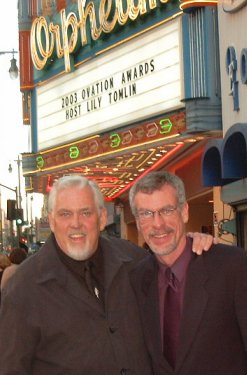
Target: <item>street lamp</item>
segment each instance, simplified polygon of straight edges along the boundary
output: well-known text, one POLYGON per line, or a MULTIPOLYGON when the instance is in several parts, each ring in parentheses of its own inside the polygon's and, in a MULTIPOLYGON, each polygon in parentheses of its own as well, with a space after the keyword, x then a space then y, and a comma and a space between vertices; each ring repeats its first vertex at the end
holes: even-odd
MULTIPOLYGON (((18 212, 22 211, 22 204, 21 185, 21 169, 20 171, 22 161, 18 154, 18 156, 17 160, 13 160, 17 163, 18 171, 18 188, 16 188, 17 207, 18 212)), ((20 225, 17 225, 17 233, 18 241, 20 241, 21 234, 21 230, 20 225)), ((13 169, 11 164, 10 162, 8 169, 9 173, 12 173, 13 169)), ((22 217, 21 221, 23 222, 23 215, 22 213, 22 217)))
MULTIPOLYGON (((19 154, 17 160, 13 160, 17 163, 18 171, 18 191, 17 202, 17 206, 20 210, 22 208, 22 204, 21 187, 21 172, 20 167, 21 169, 21 164, 22 160, 20 159, 19 154)), ((10 162, 8 169, 9 173, 12 173, 13 169, 11 164, 10 162)))
POLYGON ((18 77, 18 73, 19 71, 16 63, 17 61, 14 56, 14 54, 18 53, 18 51, 15 51, 14 49, 11 51, 0 51, 0 55, 7 54, 12 54, 12 59, 10 61, 11 65, 9 70, 9 74, 11 79, 16 79, 18 77))

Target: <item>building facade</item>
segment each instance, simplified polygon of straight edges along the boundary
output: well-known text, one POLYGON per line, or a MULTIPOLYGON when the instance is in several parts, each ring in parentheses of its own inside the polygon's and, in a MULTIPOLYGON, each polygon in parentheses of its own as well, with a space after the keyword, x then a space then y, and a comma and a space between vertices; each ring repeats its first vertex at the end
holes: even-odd
POLYGON ((214 224, 213 205, 213 187, 204 187, 201 164, 204 148, 208 140, 222 139, 221 96, 218 35, 218 19, 216 3, 208 2, 148 0, 130 1, 78 0, 56 1, 20 0, 19 5, 19 15, 21 82, 21 90, 23 94, 23 118, 25 123, 31 125, 32 153, 24 154, 22 163, 27 192, 39 192, 46 195, 54 181, 62 175, 79 173, 97 181, 104 195, 109 213, 109 229, 111 233, 130 239, 140 244, 142 240, 138 237, 133 218, 128 208, 128 190, 137 179, 152 170, 168 169, 178 174, 184 179, 191 210, 189 229, 213 233, 214 224))
POLYGON ((225 1, 219 3, 218 7, 220 46, 220 62, 221 72, 223 136, 222 140, 210 140, 207 145, 203 157, 203 176, 205 186, 214 186, 214 190, 219 192, 221 206, 224 205, 225 210, 222 214, 222 208, 219 204, 215 206, 215 212, 221 212, 222 226, 223 231, 232 235, 236 243, 247 249, 247 134, 247 109, 246 105, 247 95, 247 47, 246 32, 247 28, 246 24, 247 10, 246 1, 235 1, 229 2, 225 1))

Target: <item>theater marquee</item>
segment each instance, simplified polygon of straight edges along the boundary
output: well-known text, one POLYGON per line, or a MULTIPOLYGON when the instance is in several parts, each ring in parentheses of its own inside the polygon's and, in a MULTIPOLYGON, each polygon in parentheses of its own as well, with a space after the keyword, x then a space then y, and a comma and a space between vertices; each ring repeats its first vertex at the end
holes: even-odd
POLYGON ((137 38, 108 52, 107 55, 100 55, 96 59, 89 61, 75 71, 37 88, 38 141, 38 149, 43 150, 68 142, 104 132, 169 111, 184 107, 180 100, 181 91, 180 82, 181 63, 179 56, 179 31, 180 23, 178 19, 153 30, 141 38, 137 38))

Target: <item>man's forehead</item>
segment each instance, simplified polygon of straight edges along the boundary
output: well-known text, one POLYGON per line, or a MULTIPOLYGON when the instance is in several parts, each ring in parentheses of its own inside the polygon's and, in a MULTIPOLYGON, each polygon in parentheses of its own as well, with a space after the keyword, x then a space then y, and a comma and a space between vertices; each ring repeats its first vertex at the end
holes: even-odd
POLYGON ((164 191, 169 191, 177 195, 177 193, 175 187, 167 183, 163 185, 156 189, 146 189, 138 190, 136 194, 136 197, 139 194, 144 194, 148 196, 151 196, 155 194, 160 194, 158 193, 164 194, 164 191))
POLYGON ((159 189, 158 189, 151 191, 138 191, 135 197, 135 199, 136 203, 140 204, 145 205, 146 202, 155 202, 164 205, 177 200, 177 195, 176 191, 173 187, 166 184, 166 185, 159 189))
POLYGON ((82 208, 91 206, 95 205, 95 201, 93 192, 91 188, 90 187, 78 188, 80 187, 74 188, 67 188, 62 190, 58 192, 55 202, 55 206, 60 206, 69 207, 74 206, 78 208, 82 208))

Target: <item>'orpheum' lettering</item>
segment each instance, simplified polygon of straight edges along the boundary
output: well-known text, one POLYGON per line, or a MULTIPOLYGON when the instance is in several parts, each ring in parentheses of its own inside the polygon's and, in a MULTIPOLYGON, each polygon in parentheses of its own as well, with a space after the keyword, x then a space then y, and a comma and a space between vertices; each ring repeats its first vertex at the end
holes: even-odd
MULTIPOLYGON (((46 18, 42 16, 35 19, 32 24, 31 33, 31 54, 33 63, 37 70, 42 70, 54 59, 55 55, 59 58, 64 58, 66 72, 71 72, 71 56, 78 46, 79 40, 81 41, 81 47, 89 44, 87 32, 87 22, 89 23, 89 27, 91 34, 91 39, 95 41, 99 39, 103 33, 108 34, 112 32, 117 24, 123 26, 129 21, 134 21, 140 16, 148 12, 157 7, 157 0, 126 0, 126 4, 124 0, 100 0, 99 5, 96 10, 96 4, 91 0, 86 4, 86 0, 78 0, 78 15, 73 12, 66 13, 65 9, 60 11, 60 21, 56 25, 52 22, 48 22, 46 18)), ((158 0, 162 3, 166 3, 171 0, 158 0)))

